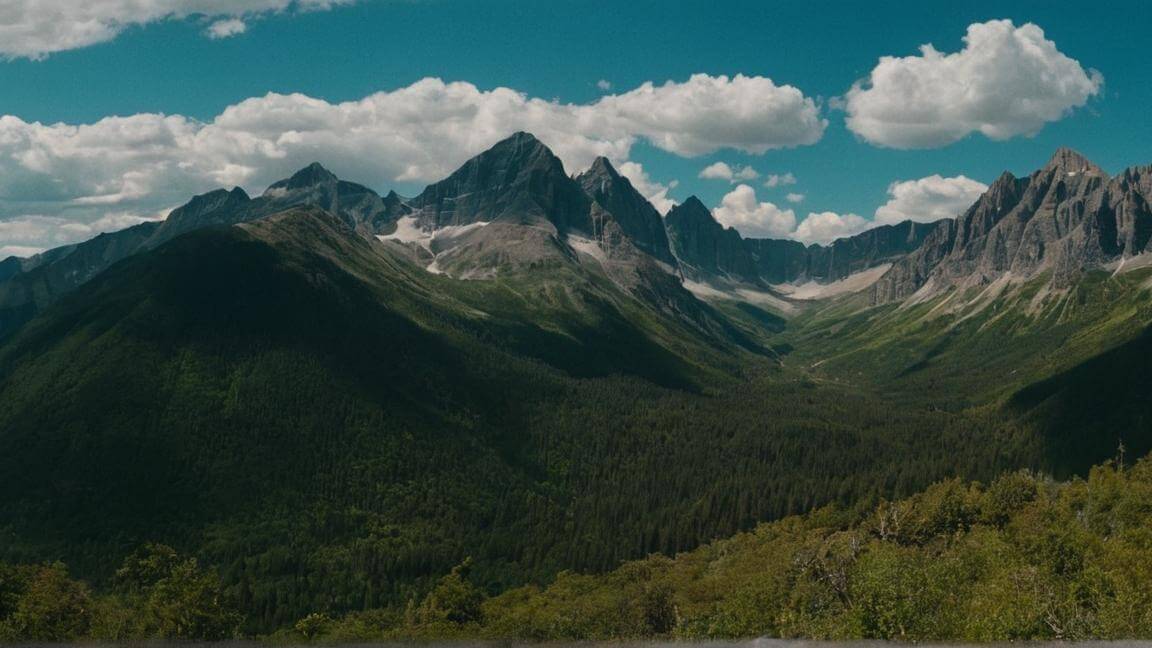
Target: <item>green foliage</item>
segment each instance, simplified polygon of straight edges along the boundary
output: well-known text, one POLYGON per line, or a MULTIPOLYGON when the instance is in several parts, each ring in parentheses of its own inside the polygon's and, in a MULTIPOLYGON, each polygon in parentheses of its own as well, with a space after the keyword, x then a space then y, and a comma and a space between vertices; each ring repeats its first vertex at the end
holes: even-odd
MULTIPOLYGON (((899 405, 892 397, 860 386, 826 381, 645 307, 601 276, 555 267, 489 281, 450 281, 406 265, 364 245, 327 249, 327 240, 269 244, 235 230, 194 234, 117 266, 28 326, 0 351, 0 514, 21 542, 19 552, 0 547, 0 558, 31 560, 62 556, 78 575, 97 583, 112 579, 120 556, 150 539, 187 550, 218 572, 224 591, 244 613, 246 634, 273 632, 318 611, 337 617, 422 598, 451 567, 473 556, 472 582, 486 593, 548 580, 563 570, 603 571, 651 553, 675 554, 780 517, 834 502, 845 505, 908 494, 950 474, 987 479, 1008 467, 1044 464, 1029 435, 975 415, 899 405)), ((155 634, 183 632, 184 621, 172 620, 155 634)))
POLYGON ((63 642, 87 637, 92 619, 92 599, 88 587, 69 578, 65 565, 58 563, 18 568, 0 566, 8 603, 8 608, 0 619, 0 639, 7 641, 63 642))
POLYGON ((32 628, 30 618, 53 618, 49 605, 84 599, 48 573, 38 592, 62 587, 60 596, 31 599, 32 567, 0 569, 0 613, 10 636, 87 636, 114 641, 136 638, 222 638, 278 631, 304 639, 366 640, 405 636, 572 638, 743 636, 1011 638, 1144 635, 1148 626, 1147 570, 1119 567, 1148 557, 1147 505, 1126 495, 1144 482, 1107 468, 1090 475, 1091 492, 1011 472, 984 489, 950 477, 987 480, 1014 467, 1077 475, 1112 453, 1120 430, 1138 453, 1150 447, 1142 382, 1147 340, 1131 339, 1152 317, 1137 273, 1095 282, 1069 295, 1002 304, 926 318, 940 303, 866 309, 851 300, 818 306, 788 322, 756 309, 724 305, 737 330, 727 330, 707 306, 673 316, 622 291, 600 273, 550 265, 490 280, 454 281, 430 275, 370 245, 253 226, 196 233, 116 266, 0 346, 0 518, 14 542, 0 545, 0 558, 30 563, 61 557, 100 592, 73 627, 32 628), (1089 357, 1128 339, 1130 357, 1089 357), (1118 406, 1103 412, 1074 405, 1110 397, 1118 406), (120 557, 149 539, 168 544, 148 546, 117 569, 120 557), (472 555, 470 570, 452 570, 472 555))
POLYGON ((418 626, 429 626, 452 625, 459 626, 482 621, 481 604, 485 598, 484 593, 467 580, 472 562, 470 558, 453 568, 449 574, 440 579, 411 615, 410 624, 418 626))
POLYGON ((329 631, 332 625, 333 621, 327 614, 321 613, 311 613, 294 624, 293 629, 298 634, 306 640, 311 640, 329 631))
POLYGON ((117 572, 112 591, 100 596, 94 595, 85 583, 71 579, 62 563, 15 567, 0 563, 0 581, 5 607, 0 610, 0 639, 7 641, 72 641, 82 639, 113 641, 149 639, 217 640, 235 637, 241 618, 239 613, 228 604, 217 576, 212 570, 201 569, 195 558, 182 558, 170 547, 152 544, 129 556, 117 572))
MULTIPOLYGON (((1152 636, 1152 580, 1152 459, 1144 459, 1126 471, 1109 464, 1094 468, 1086 480, 1054 483, 1024 471, 1002 475, 988 486, 949 479, 904 500, 882 503, 873 510, 845 517, 828 510, 758 526, 755 530, 669 558, 656 555, 598 576, 563 572, 548 586, 515 588, 484 601, 470 636, 524 640, 691 639, 767 636, 831 639, 894 639, 904 641, 981 641, 1139 638, 1152 636)), ((382 628, 376 638, 460 636, 446 626, 407 623, 382 628)), ((461 581, 455 571, 444 578, 436 590, 457 591, 461 581)))

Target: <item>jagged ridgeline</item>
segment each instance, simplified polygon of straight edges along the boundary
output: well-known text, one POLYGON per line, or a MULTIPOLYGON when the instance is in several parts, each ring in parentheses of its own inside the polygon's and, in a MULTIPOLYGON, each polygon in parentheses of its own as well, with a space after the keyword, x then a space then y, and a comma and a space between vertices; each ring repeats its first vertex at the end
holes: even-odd
POLYGON ((342 180, 315 163, 253 198, 239 188, 200 195, 159 223, 148 223, 0 266, 0 558, 29 563, 60 559, 101 591, 114 586, 116 568, 147 543, 163 543, 220 575, 222 591, 237 602, 247 634, 285 627, 308 615, 400 606, 471 556, 470 582, 491 595, 525 583, 546 583, 561 570, 603 571, 655 551, 671 555, 780 517, 830 503, 866 505, 953 476, 988 480, 1003 470, 1027 467, 1066 476, 1111 456, 1122 438, 1133 455, 1148 451, 1147 297, 1150 172, 1134 168, 1113 179, 1068 151, 1027 180, 1001 180, 958 220, 886 226, 824 246, 743 238, 692 197, 663 216, 604 158, 575 176, 534 136, 518 132, 411 199, 342 180), (1100 417, 1074 414, 1107 402, 1100 417))

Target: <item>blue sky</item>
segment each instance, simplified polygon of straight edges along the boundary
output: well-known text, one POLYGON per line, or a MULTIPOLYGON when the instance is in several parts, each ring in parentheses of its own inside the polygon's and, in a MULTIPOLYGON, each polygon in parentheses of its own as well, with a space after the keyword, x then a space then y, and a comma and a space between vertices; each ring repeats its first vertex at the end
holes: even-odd
MULTIPOLYGON (((1083 4, 1048 2, 801 2, 630 2, 495 0, 363 0, 325 10, 240 14, 247 31, 227 38, 209 39, 204 30, 222 16, 163 19, 129 27, 103 43, 52 52, 35 60, 12 54, 0 64, 0 113, 28 123, 88 125, 107 117, 157 112, 209 123, 230 105, 269 93, 299 93, 334 104, 406 87, 426 77, 473 83, 481 92, 504 86, 533 97, 569 104, 592 104, 606 94, 625 93, 645 83, 686 82, 692 74, 765 77, 778 86, 793 86, 815 103, 827 126, 816 143, 752 153, 726 148, 695 155, 654 145, 649 137, 637 135, 625 158, 641 165, 653 183, 679 183, 667 193, 676 202, 696 193, 709 205, 719 205, 738 183, 698 178, 701 169, 717 161, 756 168, 761 177, 744 182, 754 189, 756 203, 744 202, 754 212, 761 201, 793 211, 798 222, 809 212, 855 213, 869 220, 888 199, 889 184, 938 175, 990 183, 1004 168, 1023 175, 1041 165, 1058 145, 1075 147, 1110 172, 1152 161, 1152 79, 1147 61, 1147 27, 1152 24, 1152 3, 1142 1, 1083 4), (870 76, 880 56, 919 56, 919 46, 928 42, 945 55, 961 51, 968 26, 995 19, 1039 26, 1061 55, 1101 74, 1104 80, 1082 104, 1043 124, 1038 133, 995 140, 978 133, 925 148, 902 149, 871 142, 848 129, 837 101, 858 80, 870 76), (793 173, 795 185, 763 186, 768 174, 793 173), (788 203, 787 193, 804 194, 801 203, 788 203)), ((157 192, 151 185, 118 202, 51 190, 52 178, 15 175, 48 188, 41 201, 30 188, 0 183, 0 222, 40 216, 44 225, 101 219, 99 209, 122 214, 125 221, 172 198, 144 198, 157 192)), ((418 172, 407 178, 347 159, 320 159, 342 174, 375 187, 413 195, 426 183, 418 172)), ((34 237, 0 225, 0 247, 42 248, 67 238, 59 235, 34 237)), ((16 157, 23 151, 11 148, 0 152, 16 157)), ((370 154, 369 146, 350 155, 370 154)))

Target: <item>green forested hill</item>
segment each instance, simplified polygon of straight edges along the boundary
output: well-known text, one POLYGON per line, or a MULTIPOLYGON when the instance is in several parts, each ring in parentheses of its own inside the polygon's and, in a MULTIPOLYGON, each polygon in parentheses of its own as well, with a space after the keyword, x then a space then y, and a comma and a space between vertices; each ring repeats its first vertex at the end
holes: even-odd
MULTIPOLYGON (((491 597, 478 580, 473 560, 467 557, 409 602, 344 614, 314 611, 271 636, 277 643, 460 640, 679 640, 764 637, 922 641, 1001 641, 1147 638, 1152 635, 1152 543, 1152 459, 1128 465, 1121 456, 1091 470, 1086 479, 1057 482, 1026 471, 1004 473, 986 485, 947 479, 907 498, 851 508, 833 506, 779 520, 675 556, 651 555, 602 574, 561 573, 547 585, 513 588, 491 597)), ((223 639, 238 632, 244 615, 212 569, 163 545, 148 545, 126 558, 106 587, 98 591, 72 577, 63 563, 14 566, 0 562, 0 640, 62 641, 88 639, 119 641, 147 638, 223 639)))
POLYGON ((499 282, 458 282, 430 276, 317 212, 299 211, 239 228, 199 231, 116 266, 30 325, 0 353, 0 503, 8 558, 24 561, 64 558, 78 574, 102 583, 125 556, 147 542, 167 542, 219 568, 227 589, 241 601, 251 630, 269 630, 317 610, 340 612, 404 600, 467 555, 476 558, 476 576, 492 591, 571 568, 602 570, 651 551, 677 552, 770 519, 825 503, 911 490, 955 471, 983 476, 1030 459, 1029 439, 1004 430, 991 439, 982 420, 912 408, 896 412, 871 393, 817 382, 779 368, 770 354, 735 336, 726 342, 645 307, 596 275, 562 266, 499 282))
POLYGON ((1136 457, 1152 451, 1152 408, 1143 396, 1149 383, 1147 326, 1152 325, 1151 269, 1143 267, 1128 272, 1092 271, 1067 289, 1051 290, 1046 276, 996 293, 989 290, 953 291, 923 302, 869 307, 859 295, 815 306, 794 319, 775 340, 796 350, 785 363, 814 372, 827 380, 864 383, 910 406, 925 405, 953 411, 982 412, 1001 421, 1032 430, 1044 448, 1044 466, 1059 476, 1083 473, 1085 456, 1099 462, 1123 442, 1136 457))
POLYGON ((219 575, 222 595, 236 603, 246 633, 269 632, 315 612, 336 616, 363 609, 398 609, 467 557, 473 558, 469 581, 490 595, 527 582, 545 583, 561 570, 602 571, 655 551, 671 555, 774 519, 830 503, 866 506, 954 475, 988 480, 1008 467, 1084 470, 1116 448, 1112 434, 1083 454, 1054 457, 1036 417, 1001 417, 987 407, 957 407, 952 398, 906 397, 873 377, 811 368, 822 342, 779 327, 773 317, 745 317, 738 328, 706 304, 673 316, 631 296, 594 268, 572 262, 543 263, 494 280, 458 281, 426 273, 385 244, 363 239, 321 211, 301 209, 231 228, 201 230, 119 263, 33 321, 0 349, 0 519, 3 559, 29 564, 59 559, 101 592, 116 588, 115 569, 147 543, 165 543, 219 575))
POLYGON ((853 511, 829 508, 775 522, 672 558, 656 554, 600 576, 564 572, 550 586, 515 589, 485 600, 469 581, 465 567, 445 576, 426 598, 402 617, 362 614, 336 620, 314 618, 296 628, 332 638, 477 636, 545 640, 746 638, 758 636, 830 639, 893 639, 905 641, 996 641, 1148 638, 1152 632, 1152 462, 1146 459, 1131 467, 1116 461, 1094 468, 1086 478, 1060 483, 1025 472, 1006 473, 986 485, 955 480, 940 482, 911 497, 853 511))

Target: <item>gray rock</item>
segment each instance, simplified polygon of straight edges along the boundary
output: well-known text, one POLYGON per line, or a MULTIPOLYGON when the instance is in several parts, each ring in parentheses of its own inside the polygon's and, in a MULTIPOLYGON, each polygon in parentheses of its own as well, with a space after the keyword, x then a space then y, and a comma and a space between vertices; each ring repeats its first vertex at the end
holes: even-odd
POLYGON ((1152 213, 1149 209, 1152 184, 1148 167, 1129 169, 1112 180, 1098 167, 1071 149, 1060 148, 1045 166, 1022 180, 1005 172, 972 207, 956 219, 950 229, 929 237, 919 249, 899 261, 872 287, 872 299, 877 304, 903 299, 919 291, 927 297, 953 288, 981 287, 1007 276, 1016 280, 1027 280, 1048 273, 1053 286, 1060 288, 1073 284, 1087 270, 1115 260, 1148 252, 1152 229, 1152 213))
POLYGON ((620 175, 606 158, 598 157, 591 168, 576 178, 585 193, 611 215, 624 235, 628 236, 637 248, 657 259, 674 266, 677 262, 671 251, 663 219, 657 210, 636 190, 628 179, 620 175))
POLYGON ((756 259, 738 232, 717 222, 709 209, 697 197, 693 196, 670 210, 665 219, 668 235, 672 249, 686 275, 697 280, 706 280, 714 277, 757 284, 762 283, 756 259))

